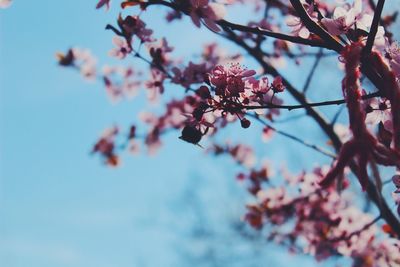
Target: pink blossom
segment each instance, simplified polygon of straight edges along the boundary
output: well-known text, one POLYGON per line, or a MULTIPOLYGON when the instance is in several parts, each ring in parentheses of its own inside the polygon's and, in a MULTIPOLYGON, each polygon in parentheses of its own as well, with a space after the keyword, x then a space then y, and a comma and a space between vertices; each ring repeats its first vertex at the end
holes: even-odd
POLYGON ((164 91, 164 84, 163 84, 166 77, 166 75, 162 72, 156 69, 152 69, 151 74, 151 79, 145 83, 148 90, 148 97, 150 101, 155 102, 157 101, 159 95, 163 93, 164 91))
POLYGON ((329 32, 334 35, 339 35, 346 32, 361 18, 362 4, 361 0, 355 0, 352 7, 347 9, 343 7, 339 7, 335 8, 332 19, 326 18, 322 19, 322 22, 329 32))
MULTIPOLYGON (((323 18, 322 21, 323 24, 332 35, 339 35, 345 33, 347 33, 350 29, 355 28, 363 30, 368 31, 371 25, 373 17, 365 11, 362 11, 362 0, 354 0, 354 4, 350 7, 347 5, 343 7, 340 6, 335 8, 333 15, 333 18, 323 18)), ((380 26, 378 29, 378 32, 375 39, 375 44, 379 45, 383 45, 385 41, 384 34, 384 28, 380 26)))
POLYGON ((252 148, 248 146, 239 144, 233 148, 232 148, 230 152, 233 158, 238 162, 244 165, 244 166, 251 167, 255 164, 256 160, 256 158, 255 156, 252 148))
POLYGON ((257 195, 258 199, 264 204, 267 209, 274 209, 286 204, 290 201, 290 199, 287 194, 285 189, 282 187, 279 187, 275 188, 270 188, 267 190, 263 190, 258 192, 257 195))
POLYGON ((138 78, 140 75, 140 73, 136 73, 132 67, 114 66, 107 66, 107 65, 103 67, 103 73, 104 77, 103 77, 105 84, 107 93, 113 102, 116 102, 120 100, 124 97, 131 98, 137 95, 138 92, 142 83, 138 78))
POLYGON ((390 102, 387 100, 383 100, 379 101, 375 98, 373 98, 366 101, 365 102, 366 118, 365 122, 368 124, 375 125, 379 124, 381 122, 385 124, 392 119, 392 117, 390 109, 390 102))
POLYGON ((282 77, 280 76, 276 76, 278 77, 275 77, 272 83, 272 89, 274 92, 275 93, 279 93, 284 91, 285 87, 283 83, 282 77))
POLYGON ((269 91, 271 88, 269 84, 269 81, 267 77, 263 77, 259 79, 256 79, 252 77, 248 79, 247 82, 253 93, 258 96, 261 96, 269 91))
POLYGON ((210 79, 211 83, 217 87, 225 87, 227 83, 227 72, 223 66, 221 65, 217 65, 213 70, 210 76, 210 79))
POLYGON ((273 130, 269 127, 267 126, 263 128, 262 133, 262 139, 264 142, 268 142, 270 139, 271 141, 271 139, 273 135, 273 130))
POLYGON ((216 66, 212 71, 209 77, 212 84, 216 86, 216 94, 219 95, 239 96, 239 93, 243 93, 245 90, 245 81, 247 80, 256 73, 254 70, 250 70, 244 69, 238 64, 231 64, 229 68, 227 68, 221 65, 216 66))
POLYGON ((90 80, 94 80, 96 77, 96 69, 97 59, 91 54, 90 50, 86 49, 76 48, 72 48, 74 49, 71 49, 73 57, 73 61, 76 67, 77 66, 78 67, 81 73, 84 78, 90 80))
POLYGON ((199 28, 202 22, 210 29, 216 32, 220 31, 220 27, 214 22, 221 19, 225 16, 225 10, 223 5, 214 3, 209 3, 209 0, 190 0, 191 6, 192 4, 190 15, 193 23, 199 28))
POLYGON ((334 126, 334 130, 336 134, 337 134, 339 138, 342 142, 346 142, 350 140, 352 136, 349 127, 339 123, 336 123, 334 126))
POLYGON ((161 146, 162 145, 160 137, 160 133, 158 129, 158 128, 155 127, 150 131, 146 137, 145 142, 146 146, 147 144, 148 154, 151 155, 155 155, 158 150, 161 146))
MULTIPOLYGON (((289 15, 286 20, 286 24, 290 27, 292 28, 292 34, 306 39, 310 37, 310 33, 306 26, 304 25, 299 17, 289 15)), ((317 14, 314 10, 313 5, 309 5, 308 3, 302 3, 305 7, 307 12, 310 16, 312 19, 316 20, 317 18, 317 14)))
POLYGON ((112 49, 109 53, 110 56, 115 57, 119 59, 124 59, 128 54, 132 52, 132 49, 125 39, 117 36, 114 36, 112 40, 113 43, 116 47, 112 49))
POLYGON ((389 58, 389 63, 392 70, 398 79, 400 79, 400 49, 398 44, 394 42, 393 42, 389 48, 387 50, 387 54, 389 58))
POLYGON ((112 82, 109 78, 105 76, 104 79, 105 88, 107 93, 107 94, 113 103, 117 103, 121 98, 122 97, 122 93, 119 86, 118 86, 112 82))

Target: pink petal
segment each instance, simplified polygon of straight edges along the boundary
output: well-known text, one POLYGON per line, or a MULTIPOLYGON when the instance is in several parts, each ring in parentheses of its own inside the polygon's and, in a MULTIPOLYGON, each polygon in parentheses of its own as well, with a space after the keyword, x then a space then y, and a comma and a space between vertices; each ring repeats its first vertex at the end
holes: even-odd
POLYGON ((391 60, 390 65, 392 69, 392 70, 397 77, 400 77, 400 63, 395 61, 392 61, 391 60))
POLYGON ((335 35, 339 35, 342 33, 338 28, 338 24, 337 26, 336 20, 332 19, 323 18, 321 22, 326 28, 330 34, 335 35))
POLYGON ((205 25, 211 30, 215 32, 217 32, 221 31, 221 30, 217 24, 212 20, 210 19, 206 19, 206 18, 203 20, 205 25))
POLYGON ((192 21, 199 29, 201 25, 200 20, 200 19, 193 11, 190 15, 192 21))
POLYGON ((305 27, 302 27, 298 33, 299 36, 305 39, 309 38, 310 34, 309 30, 305 27))
POLYGON ((286 19, 286 24, 291 27, 292 27, 296 26, 300 24, 300 20, 297 17, 293 16, 289 16, 287 20, 286 19))
POLYGON ((392 178, 392 180, 396 187, 400 187, 400 175, 394 175, 392 178))
POLYGON ((225 7, 223 5, 214 3, 212 3, 208 5, 214 14, 213 19, 218 20, 223 19, 226 13, 225 7))
POLYGON ((246 70, 242 72, 241 75, 243 77, 248 77, 252 76, 256 74, 256 71, 254 70, 246 70))

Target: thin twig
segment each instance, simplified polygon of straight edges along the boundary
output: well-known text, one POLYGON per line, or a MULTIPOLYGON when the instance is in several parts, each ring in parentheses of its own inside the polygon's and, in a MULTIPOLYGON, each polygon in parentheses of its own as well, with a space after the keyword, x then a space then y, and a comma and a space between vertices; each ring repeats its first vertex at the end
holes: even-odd
POLYGON ((296 36, 293 36, 266 30, 259 27, 251 27, 233 23, 225 20, 221 20, 216 23, 221 26, 229 27, 230 29, 244 32, 257 34, 275 38, 282 40, 288 41, 294 43, 307 45, 315 47, 320 47, 329 49, 333 49, 328 45, 323 42, 323 41, 307 39, 296 36))
POLYGON ((248 112, 247 116, 251 117, 258 121, 262 124, 278 134, 279 134, 288 138, 307 147, 312 149, 320 153, 333 159, 336 159, 336 155, 329 151, 314 144, 312 144, 306 141, 301 139, 296 136, 281 130, 279 130, 269 124, 263 120, 256 114, 249 114, 248 112))
POLYGON ((345 236, 335 238, 331 239, 329 239, 330 242, 334 242, 345 241, 351 239, 353 236, 361 234, 361 233, 369 228, 377 222, 382 218, 381 215, 379 215, 373 220, 365 225, 360 229, 349 234, 345 236))
POLYGON ((302 91, 304 95, 308 89, 315 72, 319 64, 323 54, 323 52, 321 48, 316 56, 314 63, 308 75, 302 91))
POLYGON ((334 126, 339 117, 345 106, 343 106, 339 107, 339 108, 335 114, 331 122, 331 125, 334 126))
MULTIPOLYGON (((334 100, 318 102, 301 104, 295 105, 286 105, 266 104, 258 106, 242 106, 242 108, 250 110, 264 109, 269 108, 282 109, 286 109, 290 111, 293 110, 306 108, 313 107, 323 106, 336 105, 340 105, 346 103, 346 99, 337 99, 339 100, 334 100)), ((379 92, 375 92, 370 94, 364 95, 360 98, 363 100, 366 100, 371 98, 380 97, 380 93, 379 92)))
POLYGON ((308 114, 302 113, 304 114, 300 114, 287 117, 286 118, 276 119, 273 120, 273 123, 277 123, 279 124, 288 122, 300 119, 306 116, 308 114))

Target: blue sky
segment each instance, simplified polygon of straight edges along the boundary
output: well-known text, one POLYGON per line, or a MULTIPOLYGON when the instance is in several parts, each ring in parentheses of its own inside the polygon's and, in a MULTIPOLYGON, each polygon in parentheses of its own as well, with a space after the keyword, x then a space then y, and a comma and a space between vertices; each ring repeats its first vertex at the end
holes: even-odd
MULTIPOLYGON (((121 168, 110 169, 103 166, 98 159, 90 156, 89 152, 92 144, 103 129, 115 123, 126 125, 136 120, 136 114, 145 104, 139 101, 128 102, 112 105, 106 96, 102 84, 85 82, 75 72, 58 67, 54 56, 57 51, 64 51, 72 45, 91 48, 103 64, 107 60, 106 53, 111 47, 111 33, 104 30, 106 24, 114 21, 116 16, 115 9, 109 13, 94 10, 95 1, 16 1, 10 9, 0 11, 0 265, 6 267, 32 267, 69 266, 73 267, 144 266, 176 266, 181 261, 180 250, 187 249, 196 251, 197 247, 187 235, 192 226, 191 212, 183 199, 184 194, 195 180, 195 194, 200 200, 200 205, 210 219, 210 228, 222 233, 228 216, 240 217, 247 195, 244 188, 233 180, 235 169, 227 160, 206 159, 202 150, 177 140, 177 132, 167 135, 163 147, 157 156, 150 158, 144 154, 133 157, 125 154, 121 168)), ((160 19, 152 14, 146 14, 148 20, 157 27, 158 33, 167 32, 172 36, 173 44, 184 55, 188 55, 196 49, 195 37, 205 39, 215 38, 204 30, 186 31, 185 36, 177 33, 185 29, 192 29, 190 24, 168 26, 159 23, 160 19)), ((315 262, 299 257, 287 257, 285 250, 274 250, 269 247, 264 254, 266 261, 276 266, 287 266, 300 260, 309 266, 315 266, 315 262)), ((278 139, 277 144, 269 148, 259 147, 258 151, 279 161, 287 155, 279 147, 283 144, 296 152, 299 146, 285 139, 278 139)), ((294 157, 290 165, 296 167, 313 163, 317 160, 326 161, 315 157, 312 151, 294 157)), ((258 132, 240 132, 252 144, 259 144, 258 132)))

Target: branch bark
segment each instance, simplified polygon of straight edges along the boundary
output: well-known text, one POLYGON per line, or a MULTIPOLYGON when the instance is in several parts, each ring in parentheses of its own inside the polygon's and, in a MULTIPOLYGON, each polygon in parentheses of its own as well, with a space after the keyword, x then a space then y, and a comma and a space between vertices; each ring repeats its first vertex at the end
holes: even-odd
POLYGON ((371 25, 366 44, 363 50, 363 55, 365 56, 369 55, 372 49, 375 39, 378 29, 379 24, 385 1, 386 0, 379 0, 377 5, 375 9, 373 20, 371 25))

